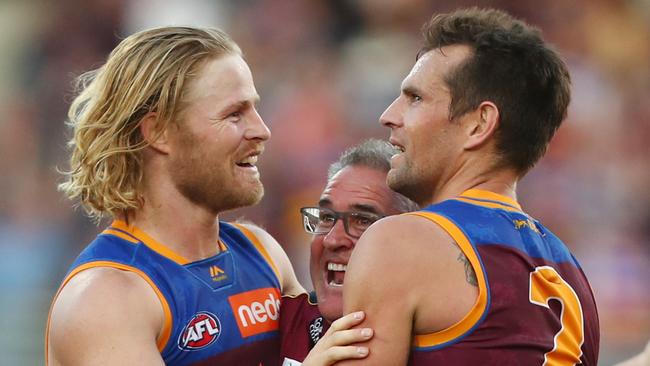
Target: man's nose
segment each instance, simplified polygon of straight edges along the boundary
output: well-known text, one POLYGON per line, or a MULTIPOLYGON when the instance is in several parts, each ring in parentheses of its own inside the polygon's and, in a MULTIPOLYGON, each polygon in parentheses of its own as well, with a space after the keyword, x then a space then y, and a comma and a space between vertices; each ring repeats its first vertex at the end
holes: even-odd
POLYGON ((329 249, 333 250, 338 248, 345 247, 350 248, 354 246, 354 239, 352 238, 346 233, 344 224, 343 219, 338 219, 332 228, 325 236, 323 240, 323 244, 329 249))
POLYGON ((268 127, 263 120, 257 111, 258 110, 253 110, 253 115, 249 123, 249 127, 246 132, 246 137, 249 139, 253 139, 262 141, 266 141, 271 138, 271 133, 268 127))

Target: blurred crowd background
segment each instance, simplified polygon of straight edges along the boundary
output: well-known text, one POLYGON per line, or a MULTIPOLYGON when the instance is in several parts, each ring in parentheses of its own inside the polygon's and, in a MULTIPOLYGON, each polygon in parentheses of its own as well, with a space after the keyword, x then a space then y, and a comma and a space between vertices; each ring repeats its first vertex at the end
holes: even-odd
POLYGON ((518 187, 522 206, 558 234, 576 254, 590 279, 599 307, 602 335, 601 364, 607 365, 640 351, 650 335, 650 0, 503 0, 499 1, 355 0, 0 0, 0 361, 3 365, 34 365, 42 363, 44 327, 50 300, 71 261, 107 222, 95 226, 55 189, 60 178, 55 169, 67 167, 66 140, 70 135, 64 123, 73 92, 73 77, 100 65, 119 40, 136 31, 153 26, 183 24, 216 26, 227 31, 244 50, 262 99, 259 110, 273 134, 260 165, 267 193, 260 205, 224 215, 228 219, 244 217, 266 227, 283 244, 305 286, 310 287, 307 262, 309 236, 302 231, 298 207, 316 203, 326 178, 326 168, 343 149, 367 137, 387 138, 388 130, 378 126, 378 117, 399 92, 399 84, 412 65, 419 45, 419 28, 432 14, 474 4, 502 8, 541 28, 547 40, 556 45, 569 65, 573 80, 573 98, 568 117, 543 160, 518 187))

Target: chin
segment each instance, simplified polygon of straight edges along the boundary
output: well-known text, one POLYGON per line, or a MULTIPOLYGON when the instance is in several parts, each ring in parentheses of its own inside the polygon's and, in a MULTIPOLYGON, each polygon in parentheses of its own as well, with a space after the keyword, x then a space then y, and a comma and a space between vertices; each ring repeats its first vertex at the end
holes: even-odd
POLYGON ((327 321, 331 323, 336 320, 342 317, 343 315, 342 303, 340 301, 335 304, 330 304, 326 302, 322 304, 319 302, 318 307, 320 313, 327 321))
POLYGON ((237 203, 234 203, 238 206, 233 208, 245 207, 254 205, 260 202, 264 195, 264 189, 261 183, 252 187, 243 189, 239 192, 233 193, 233 200, 237 203))

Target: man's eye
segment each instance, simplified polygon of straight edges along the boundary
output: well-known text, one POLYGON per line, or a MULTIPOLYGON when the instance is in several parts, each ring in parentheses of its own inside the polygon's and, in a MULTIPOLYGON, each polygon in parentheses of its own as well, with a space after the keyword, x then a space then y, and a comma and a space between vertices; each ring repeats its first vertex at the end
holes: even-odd
POLYGON ((320 217, 320 221, 323 222, 333 222, 335 219, 334 215, 328 214, 321 214, 320 217))
POLYGON ((242 114, 241 111, 237 111, 235 112, 234 112, 228 115, 228 119, 229 118, 239 119, 240 118, 242 114))
POLYGON ((377 219, 373 219, 375 218, 364 215, 356 215, 351 217, 352 221, 353 219, 353 224, 360 227, 366 227, 371 225, 377 219))

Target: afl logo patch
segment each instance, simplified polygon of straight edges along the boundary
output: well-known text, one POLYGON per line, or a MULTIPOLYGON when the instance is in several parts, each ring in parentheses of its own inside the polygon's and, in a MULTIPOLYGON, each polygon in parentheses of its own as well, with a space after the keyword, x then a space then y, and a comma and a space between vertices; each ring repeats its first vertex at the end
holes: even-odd
POLYGON ((214 342, 219 336, 221 332, 221 326, 218 318, 214 315, 208 312, 197 312, 194 316, 187 324, 179 336, 178 343, 178 347, 182 350, 197 350, 208 346, 214 342))

